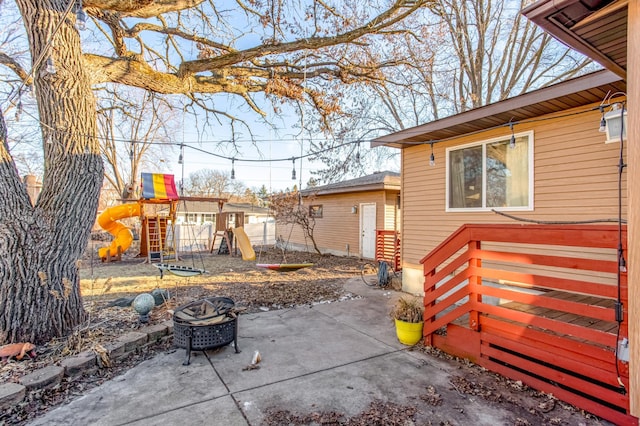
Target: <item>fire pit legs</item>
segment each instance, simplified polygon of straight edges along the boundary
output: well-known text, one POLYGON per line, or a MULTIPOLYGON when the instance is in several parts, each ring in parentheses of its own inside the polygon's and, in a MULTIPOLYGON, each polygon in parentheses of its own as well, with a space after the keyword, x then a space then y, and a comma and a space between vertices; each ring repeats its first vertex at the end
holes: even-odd
MULTIPOLYGON (((186 356, 185 360, 182 365, 186 365, 184 366, 190 365, 190 358, 192 347, 192 339, 189 331, 189 335, 187 337, 187 343, 186 352, 185 356, 186 356)), ((234 341, 233 339, 235 353, 239 353, 241 352, 238 347, 237 340, 237 327, 238 326, 234 327, 234 341)))
POLYGON ((190 365, 191 346, 191 336, 188 336, 187 339, 186 358, 182 365, 190 365))
POLYGON ((239 353, 242 352, 238 349, 237 340, 237 317, 235 318, 236 326, 234 326, 234 345, 235 353, 239 353))

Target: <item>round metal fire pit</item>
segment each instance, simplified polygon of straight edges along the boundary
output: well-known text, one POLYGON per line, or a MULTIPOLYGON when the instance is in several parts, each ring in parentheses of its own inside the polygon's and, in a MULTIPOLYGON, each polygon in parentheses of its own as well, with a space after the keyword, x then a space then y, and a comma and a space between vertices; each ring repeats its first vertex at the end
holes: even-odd
POLYGON ((174 346, 186 349, 186 358, 183 365, 190 365, 190 350, 205 350, 217 348, 233 342, 236 353, 240 352, 237 345, 237 317, 234 311, 235 302, 231 299, 226 297, 213 297, 192 302, 177 308, 173 314, 174 328, 174 346))

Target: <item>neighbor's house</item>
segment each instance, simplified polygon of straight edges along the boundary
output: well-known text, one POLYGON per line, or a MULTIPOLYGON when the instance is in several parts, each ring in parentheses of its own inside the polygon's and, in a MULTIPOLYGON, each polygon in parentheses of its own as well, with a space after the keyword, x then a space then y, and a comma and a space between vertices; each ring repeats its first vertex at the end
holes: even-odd
POLYGON ((42 191, 43 185, 41 180, 37 176, 29 174, 24 176, 23 181, 32 204, 35 205, 37 199, 42 191))
MULTIPOLYGON (((193 223, 200 224, 204 223, 215 222, 216 214, 220 212, 219 207, 217 202, 198 201, 188 201, 178 204, 176 215, 178 223, 193 223)), ((231 214, 238 213, 242 213, 244 217, 243 224, 255 224, 267 222, 273 220, 268 208, 253 205, 249 203, 228 203, 223 203, 222 212, 231 214)))
MULTIPOLYGON (((316 187, 301 191, 302 203, 315 223, 313 231, 314 238, 321 252, 349 256, 358 256, 373 260, 376 256, 376 232, 386 231, 390 234, 400 231, 400 173, 385 171, 358 178, 316 187)), ((304 235, 301 227, 277 223, 277 236, 288 246, 298 250, 313 251, 313 245, 304 235)))
POLYGON ((627 175, 619 160, 626 162, 626 146, 616 136, 598 131, 605 113, 610 131, 619 112, 612 117, 613 103, 625 102, 626 82, 617 74, 603 70, 483 107, 378 138, 372 144, 399 148, 402 157, 401 200, 403 290, 425 295, 425 342, 549 393, 619 424, 638 420, 629 415, 629 397, 619 385, 620 380, 629 388, 628 351, 622 347, 619 358, 615 355, 619 342, 628 336, 627 272, 617 273, 627 257, 626 226, 617 226, 618 217, 627 218, 627 175), (625 315, 616 313, 621 305, 625 315))
POLYGON ((176 222, 180 228, 185 227, 190 234, 195 235, 193 239, 201 242, 198 247, 205 246, 211 248, 215 239, 219 244, 222 239, 221 235, 215 236, 216 230, 231 229, 238 227, 243 227, 252 245, 270 245, 275 243, 275 220, 268 208, 253 205, 249 203, 223 203, 221 212, 217 202, 205 201, 185 201, 177 203, 176 222), (222 219, 224 223, 215 223, 222 219), (221 217, 218 213, 224 213, 221 217))

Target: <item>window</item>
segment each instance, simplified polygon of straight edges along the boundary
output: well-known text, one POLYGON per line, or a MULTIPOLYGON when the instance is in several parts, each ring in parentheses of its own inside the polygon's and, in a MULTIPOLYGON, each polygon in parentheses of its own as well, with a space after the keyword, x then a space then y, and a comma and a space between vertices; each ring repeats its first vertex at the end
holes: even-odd
POLYGON ((533 203, 533 131, 516 135, 514 148, 510 146, 510 136, 461 147, 449 148, 447 152, 447 211, 470 211, 498 209, 503 210, 532 210, 533 203))
POLYGON ((323 214, 323 206, 321 205, 311 205, 309 208, 309 216, 313 218, 322 218, 323 214))

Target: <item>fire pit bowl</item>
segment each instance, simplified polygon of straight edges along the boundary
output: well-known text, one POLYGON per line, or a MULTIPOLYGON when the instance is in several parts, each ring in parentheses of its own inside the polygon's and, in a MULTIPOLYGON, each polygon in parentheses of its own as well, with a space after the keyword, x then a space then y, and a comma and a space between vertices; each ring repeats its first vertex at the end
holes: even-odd
POLYGON ((225 297, 212 297, 188 303, 177 308, 173 314, 174 328, 174 346, 186 349, 186 358, 182 365, 189 365, 191 350, 206 350, 221 347, 233 342, 236 354, 240 352, 237 345, 237 317, 234 311, 235 303, 232 299, 225 297))

